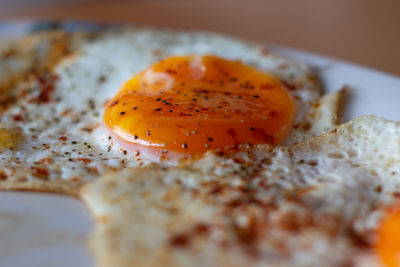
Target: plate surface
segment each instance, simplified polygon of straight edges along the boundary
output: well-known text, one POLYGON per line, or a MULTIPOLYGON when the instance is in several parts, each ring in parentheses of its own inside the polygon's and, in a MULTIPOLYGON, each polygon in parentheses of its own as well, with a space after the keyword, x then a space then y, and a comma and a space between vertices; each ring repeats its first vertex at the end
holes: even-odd
MULTIPOLYGON (((77 199, 49 194, 18 192, 0 192, 0 267, 41 266, 64 267, 74 266, 79 267, 88 267, 95 265, 85 244, 85 240, 90 231, 93 222, 87 209, 82 202, 77 199)), ((299 51, 271 44, 267 44, 271 51, 282 54, 299 61, 307 63, 316 69, 324 86, 325 92, 332 92, 340 89, 347 84, 353 90, 345 106, 343 121, 347 121, 352 118, 367 114, 373 114, 394 120, 400 120, 399 104, 397 103, 400 98, 400 78, 377 71, 329 58, 299 51)), ((14 23, 0 24, 0 39, 20 36, 32 31, 60 27, 67 30, 83 29, 90 30, 96 29, 99 25, 88 23, 62 23, 64 24, 20 22, 14 23)))

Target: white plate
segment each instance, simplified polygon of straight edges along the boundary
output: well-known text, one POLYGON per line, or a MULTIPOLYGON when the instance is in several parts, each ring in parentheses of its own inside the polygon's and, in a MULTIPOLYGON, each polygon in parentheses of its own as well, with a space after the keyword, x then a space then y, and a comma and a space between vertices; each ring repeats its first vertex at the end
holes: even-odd
MULTIPOLYGON (((95 265, 85 245, 85 240, 90 231, 93 222, 87 209, 82 202, 76 199, 48 194, 20 192, 0 192, 0 266, 5 267, 41 266, 64 267, 89 267, 95 265)), ((337 60, 274 45, 268 45, 273 52, 277 52, 302 62, 308 63, 316 69, 327 92, 335 91, 347 85, 353 88, 352 96, 346 104, 344 116, 345 121, 355 117, 367 114, 376 114, 392 120, 400 120, 400 112, 398 100, 400 96, 400 78, 363 67, 347 63, 337 60)))

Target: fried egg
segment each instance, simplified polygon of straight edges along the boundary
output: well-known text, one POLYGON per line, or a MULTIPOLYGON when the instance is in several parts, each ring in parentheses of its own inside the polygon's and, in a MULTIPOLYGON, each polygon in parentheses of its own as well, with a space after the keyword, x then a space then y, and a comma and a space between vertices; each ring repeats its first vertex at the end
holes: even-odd
POLYGON ((332 129, 337 125, 337 114, 342 91, 321 97, 321 89, 313 73, 308 66, 267 52, 264 47, 209 33, 179 32, 163 30, 139 29, 116 33, 104 32, 94 36, 51 33, 26 40, 4 52, 1 58, 0 73, 12 73, 0 76, 5 93, 3 110, 0 117, 2 150, 0 157, 1 182, 0 189, 34 189, 77 194, 76 187, 111 170, 141 166, 154 162, 176 164, 177 159, 194 155, 200 155, 208 150, 243 143, 293 144, 332 129), (6 80, 12 76, 13 82, 6 80))
POLYGON ((158 157, 168 156, 170 151, 176 154, 189 155, 202 154, 208 150, 246 143, 281 143, 292 127, 295 111, 295 103, 281 82, 276 79, 242 63, 225 60, 214 56, 176 56, 162 60, 125 83, 119 93, 110 102, 104 114, 104 119, 106 123, 119 138, 123 142, 122 147, 137 144, 130 150, 138 150, 143 152, 143 147, 156 148, 160 150, 158 157))
MULTIPOLYGON (((400 123, 366 115, 343 125, 326 134, 293 146, 246 145, 209 152, 197 159, 181 162, 177 167, 161 168, 157 165, 124 170, 106 175, 100 179, 83 187, 82 195, 97 220, 90 243, 100 266, 300 266, 379 266, 379 261, 373 250, 376 230, 387 207, 397 203, 400 190, 400 123)), ((385 238, 380 248, 385 256, 393 256, 398 247, 384 241, 397 241, 399 236, 392 236, 399 217, 397 212, 384 223, 381 235, 385 238)))
POLYGON ((400 266, 400 261, 399 257, 400 251, 400 233, 399 229, 400 221, 400 217, 399 202, 397 202, 387 208, 384 212, 377 231, 377 236, 375 246, 376 250, 381 261, 386 267, 396 267, 400 266))

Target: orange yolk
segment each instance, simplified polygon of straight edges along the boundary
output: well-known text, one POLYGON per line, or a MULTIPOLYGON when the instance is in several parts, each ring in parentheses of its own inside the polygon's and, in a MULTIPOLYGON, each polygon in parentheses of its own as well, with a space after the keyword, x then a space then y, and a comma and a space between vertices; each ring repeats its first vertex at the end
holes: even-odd
POLYGON ((182 156, 201 154, 208 150, 243 143, 261 144, 259 143, 279 144, 288 133, 291 127, 295 112, 295 104, 282 83, 275 78, 239 62, 227 60, 213 56, 177 56, 168 58, 157 63, 133 77, 124 84, 119 92, 107 105, 104 116, 104 121, 124 149, 155 150, 160 158, 168 158, 168 154, 182 156))
POLYGON ((387 267, 400 267, 400 209, 398 209, 393 211, 389 211, 386 218, 382 221, 378 231, 378 241, 376 245, 376 249, 383 264, 387 267))

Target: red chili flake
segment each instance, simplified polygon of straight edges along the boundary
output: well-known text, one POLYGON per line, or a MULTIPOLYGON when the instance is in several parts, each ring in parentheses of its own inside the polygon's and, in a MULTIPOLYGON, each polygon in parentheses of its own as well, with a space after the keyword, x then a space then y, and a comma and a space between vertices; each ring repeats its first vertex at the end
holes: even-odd
POLYGON ((236 235, 239 240, 240 241, 246 244, 251 244, 255 242, 258 236, 257 231, 258 228, 256 219, 254 217, 250 217, 249 219, 249 223, 244 226, 239 225, 235 224, 235 228, 236 235))
POLYGON ((62 136, 58 138, 58 140, 62 141, 66 141, 69 139, 65 136, 62 136))
POLYGON ((222 186, 218 185, 212 189, 209 193, 210 195, 214 195, 219 194, 223 191, 224 188, 222 186))
POLYGON ((91 163, 93 161, 91 159, 85 158, 79 158, 76 160, 81 161, 85 164, 91 163))
POLYGON ((6 180, 8 177, 8 176, 4 170, 0 170, 0 181, 6 180))
POLYGON ((25 89, 21 91, 20 94, 21 97, 24 97, 28 94, 29 90, 27 89, 25 89))
POLYGON ((44 158, 40 160, 40 163, 43 164, 49 164, 53 163, 53 160, 50 158, 44 158))
POLYGON ((242 203, 241 199, 234 199, 229 201, 225 204, 227 207, 234 208, 238 207, 242 205, 242 203))
POLYGON ((67 108, 69 109, 65 109, 60 115, 60 116, 64 116, 63 117, 69 114, 72 110, 73 109, 67 108))
POLYGON ((99 174, 99 172, 98 168, 94 167, 86 167, 88 171, 94 174, 99 174))
POLYGON ((36 167, 35 169, 34 167, 34 171, 36 171, 32 174, 36 177, 43 180, 47 180, 49 175, 48 170, 45 168, 36 167))
POLYGON ((112 107, 118 104, 120 102, 117 100, 115 101, 114 101, 108 106, 111 107, 112 107))
POLYGON ((24 119, 22 115, 20 114, 22 113, 19 113, 13 116, 13 118, 14 121, 23 121, 24 119))
POLYGON ((264 84, 260 86, 260 88, 265 90, 269 90, 274 88, 274 85, 272 84, 264 84))
POLYGON ((98 123, 93 125, 88 125, 80 129, 83 131, 91 132, 92 131, 98 127, 99 125, 98 123))
POLYGON ((193 231, 198 234, 205 234, 209 232, 209 228, 210 228, 209 226, 203 223, 199 223, 193 227, 193 231))
POLYGON ((274 111, 270 111, 269 114, 271 117, 276 117, 274 116, 278 115, 278 112, 274 111))
POLYGON ((172 74, 173 75, 177 74, 177 71, 170 69, 166 69, 166 71, 168 74, 172 74))
POLYGON ((299 232, 306 222, 306 218, 299 218, 299 216, 293 213, 288 213, 286 214, 282 214, 280 218, 278 219, 280 228, 281 228, 285 230, 293 232, 299 232))
POLYGON ((41 91, 38 96, 37 101, 39 103, 48 103, 52 101, 51 94, 55 89, 54 82, 59 78, 56 76, 51 76, 49 77, 39 77, 39 79, 38 80, 41 85, 42 90, 41 91))
POLYGON ((263 138, 266 143, 273 144, 274 142, 274 136, 270 134, 267 134, 264 129, 260 128, 250 127, 250 131, 252 131, 254 136, 259 136, 263 137, 263 138))
POLYGON ((178 234, 173 236, 172 236, 169 241, 170 245, 179 247, 183 247, 189 245, 189 238, 187 234, 178 234))
POLYGON ((288 82, 284 81, 281 81, 285 86, 286 87, 290 90, 295 90, 297 89, 295 84, 293 83, 288 82))

